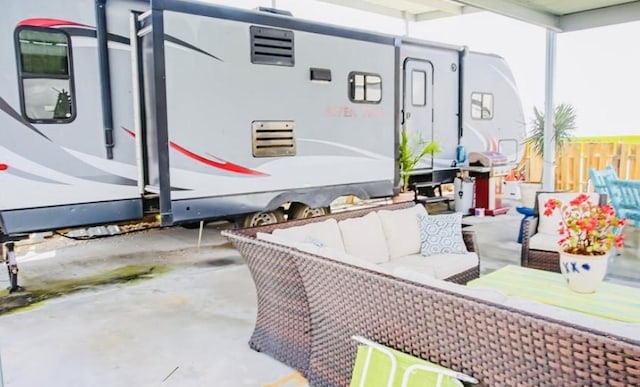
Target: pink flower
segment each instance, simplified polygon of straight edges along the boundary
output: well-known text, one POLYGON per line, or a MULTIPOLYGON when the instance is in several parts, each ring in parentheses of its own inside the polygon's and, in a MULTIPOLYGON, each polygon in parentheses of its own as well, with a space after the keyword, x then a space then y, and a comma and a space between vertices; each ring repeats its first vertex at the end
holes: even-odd
POLYGON ((558 242, 564 252, 583 255, 603 255, 615 246, 619 249, 623 248, 624 237, 621 232, 623 227, 626 223, 626 219, 616 217, 614 208, 610 205, 599 206, 591 203, 589 195, 581 193, 566 205, 556 199, 549 199, 544 205, 544 216, 550 216, 558 209, 562 218, 558 231, 561 236, 558 242))

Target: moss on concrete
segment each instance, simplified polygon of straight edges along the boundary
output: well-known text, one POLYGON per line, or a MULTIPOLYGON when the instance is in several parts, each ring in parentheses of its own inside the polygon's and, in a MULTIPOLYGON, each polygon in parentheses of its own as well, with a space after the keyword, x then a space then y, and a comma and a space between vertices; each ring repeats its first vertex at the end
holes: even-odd
POLYGON ((95 288, 102 286, 130 282, 150 278, 168 272, 169 268, 163 265, 127 265, 98 274, 77 278, 60 280, 42 284, 37 287, 30 287, 20 292, 9 294, 8 290, 0 290, 0 314, 4 314, 20 310, 31 309, 39 306, 46 300, 77 292, 83 290, 95 288))

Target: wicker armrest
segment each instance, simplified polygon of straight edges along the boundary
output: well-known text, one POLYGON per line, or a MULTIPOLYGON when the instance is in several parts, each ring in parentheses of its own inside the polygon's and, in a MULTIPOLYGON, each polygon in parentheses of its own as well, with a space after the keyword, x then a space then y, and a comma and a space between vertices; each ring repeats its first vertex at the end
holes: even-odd
POLYGON ((470 230, 462 230, 463 239, 466 247, 469 252, 476 252, 480 256, 475 232, 470 230))

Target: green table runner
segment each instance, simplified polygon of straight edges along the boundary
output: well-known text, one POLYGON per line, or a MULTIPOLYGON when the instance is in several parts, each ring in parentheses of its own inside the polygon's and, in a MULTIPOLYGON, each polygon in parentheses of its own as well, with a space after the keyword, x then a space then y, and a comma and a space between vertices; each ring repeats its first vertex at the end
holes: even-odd
POLYGON ((636 288, 603 282, 594 294, 582 294, 574 292, 569 289, 563 276, 557 273, 509 265, 487 275, 471 281, 466 284, 470 287, 480 287, 496 289, 508 295, 521 297, 572 310, 596 316, 627 322, 640 323, 640 288, 636 288))

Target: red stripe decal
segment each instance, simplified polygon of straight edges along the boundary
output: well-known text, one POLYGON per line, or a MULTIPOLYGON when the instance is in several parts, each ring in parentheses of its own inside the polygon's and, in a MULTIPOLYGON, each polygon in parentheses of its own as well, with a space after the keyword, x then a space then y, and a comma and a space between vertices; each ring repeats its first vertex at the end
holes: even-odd
POLYGON ((254 170, 246 168, 242 166, 224 161, 222 162, 218 162, 204 157, 194 153, 184 148, 173 142, 169 142, 170 147, 175 150, 184 155, 194 160, 213 167, 225 170, 231 172, 248 175, 259 176, 267 176, 264 173, 254 170))
MULTIPOLYGON (((224 161, 222 162, 218 162, 199 155, 188 150, 173 142, 169 142, 169 146, 174 150, 194 160, 209 166, 231 172, 248 175, 257 176, 268 176, 267 174, 235 164, 224 161)), ((136 134, 132 131, 126 128, 122 127, 130 136, 135 138, 136 134)))
POLYGON ((8 169, 8 165, 6 164, 0 163, 0 171, 4 171, 8 169))
POLYGON ((136 136, 134 132, 126 128, 122 127, 123 130, 128 133, 131 137, 135 138, 135 136, 136 136))
POLYGON ((59 19, 45 18, 31 18, 29 19, 25 19, 19 22, 16 26, 22 26, 45 27, 68 26, 74 26, 87 27, 91 28, 90 26, 78 23, 71 21, 59 19))

